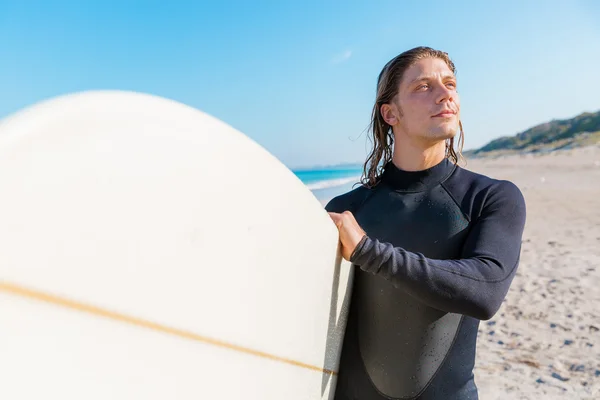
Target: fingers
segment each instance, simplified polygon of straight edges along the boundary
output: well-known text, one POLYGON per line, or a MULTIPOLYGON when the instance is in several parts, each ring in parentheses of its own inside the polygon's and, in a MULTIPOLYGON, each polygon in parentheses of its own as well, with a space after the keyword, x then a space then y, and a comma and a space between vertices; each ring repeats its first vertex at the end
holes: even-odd
POLYGON ((353 215, 350 211, 345 211, 341 213, 330 212, 328 213, 332 219, 337 228, 341 231, 344 229, 346 230, 355 228, 359 228, 357 223, 353 215))
POLYGON ((329 214, 331 218, 335 225, 339 228, 341 228, 342 224, 342 215, 338 213, 336 213, 330 212, 329 214))
POLYGON ((347 211, 345 211, 341 213, 332 212, 328 212, 329 215, 333 218, 339 218, 337 219, 346 218, 352 218, 354 217, 352 213, 351 212, 346 210, 347 211))

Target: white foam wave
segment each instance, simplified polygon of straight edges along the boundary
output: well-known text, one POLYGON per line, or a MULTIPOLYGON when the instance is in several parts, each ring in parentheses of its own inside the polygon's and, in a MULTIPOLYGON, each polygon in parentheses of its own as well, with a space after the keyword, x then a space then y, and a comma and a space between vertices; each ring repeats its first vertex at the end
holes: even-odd
POLYGON ((350 183, 357 182, 360 178, 360 176, 356 176, 354 177, 342 178, 326 180, 318 181, 307 184, 308 189, 313 190, 331 188, 344 185, 350 183))

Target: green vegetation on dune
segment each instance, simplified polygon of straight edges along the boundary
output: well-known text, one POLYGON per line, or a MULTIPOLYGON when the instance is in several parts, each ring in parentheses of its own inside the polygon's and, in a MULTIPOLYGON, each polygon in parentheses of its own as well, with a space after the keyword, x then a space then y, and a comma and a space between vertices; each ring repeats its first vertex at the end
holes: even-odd
POLYGON ((522 153, 544 152, 585 146, 600 143, 600 111, 593 113, 587 112, 570 119, 560 120, 555 120, 538 125, 514 136, 497 138, 479 149, 464 152, 465 156, 470 156, 474 157, 522 153))

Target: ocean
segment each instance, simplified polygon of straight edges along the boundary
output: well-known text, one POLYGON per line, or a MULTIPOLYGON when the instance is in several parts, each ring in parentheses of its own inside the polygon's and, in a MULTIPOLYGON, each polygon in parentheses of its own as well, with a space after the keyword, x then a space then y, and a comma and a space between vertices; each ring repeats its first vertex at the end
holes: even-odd
POLYGON ((355 184, 359 182, 362 172, 362 166, 358 165, 356 166, 346 166, 296 170, 292 170, 297 177, 312 191, 316 198, 325 203, 337 195, 344 193, 352 189, 355 184))

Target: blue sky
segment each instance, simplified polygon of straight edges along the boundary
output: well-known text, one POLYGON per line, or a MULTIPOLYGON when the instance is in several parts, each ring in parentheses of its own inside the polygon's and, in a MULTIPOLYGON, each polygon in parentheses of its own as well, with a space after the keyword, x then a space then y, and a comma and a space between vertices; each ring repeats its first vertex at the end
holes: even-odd
POLYGON ((343 162, 362 162, 368 149, 366 131, 373 102, 376 78, 383 65, 398 53, 418 45, 432 46, 448 52, 457 66, 467 149, 478 147, 499 136, 511 135, 547 120, 572 117, 584 111, 600 111, 600 1, 399 1, 216 1, 210 2, 125 1, 67 2, 51 1, 0 1, 0 118, 25 106, 56 95, 90 89, 123 89, 150 93, 174 99, 206 111, 247 134, 292 168, 343 162))

